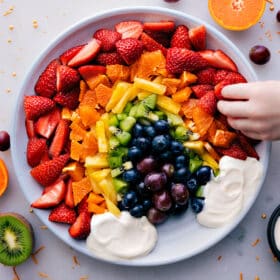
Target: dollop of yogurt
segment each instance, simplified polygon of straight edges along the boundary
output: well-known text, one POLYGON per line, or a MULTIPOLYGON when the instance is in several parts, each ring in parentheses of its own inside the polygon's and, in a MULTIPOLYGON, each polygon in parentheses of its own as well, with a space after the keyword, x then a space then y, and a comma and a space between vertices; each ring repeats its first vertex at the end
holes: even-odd
POLYGON ((274 237, 276 246, 279 251, 280 251, 280 217, 278 217, 275 224, 274 231, 274 237))
POLYGON ((207 227, 214 228, 221 227, 236 217, 242 209, 245 201, 251 196, 253 195, 260 181, 263 171, 262 164, 257 160, 255 158, 249 157, 245 160, 236 159, 228 156, 221 157, 219 164, 220 172, 218 176, 209 181, 205 186, 204 192, 205 198, 205 203, 202 211, 197 215, 197 219, 200 224, 207 227))
POLYGON ((94 215, 91 220, 91 232, 86 241, 87 247, 95 254, 106 259, 130 259, 146 255, 154 248, 157 241, 157 232, 155 227, 148 220, 145 216, 138 218, 133 217, 126 211, 122 211, 120 216, 117 217, 109 212, 102 214, 94 215))

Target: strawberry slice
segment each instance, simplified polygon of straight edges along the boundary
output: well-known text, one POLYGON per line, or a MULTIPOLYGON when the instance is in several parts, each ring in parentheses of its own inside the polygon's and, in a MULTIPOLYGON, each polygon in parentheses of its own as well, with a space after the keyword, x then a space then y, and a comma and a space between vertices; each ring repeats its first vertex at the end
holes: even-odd
POLYGON ((60 64, 60 61, 57 59, 53 59, 55 60, 52 60, 41 74, 38 79, 35 85, 34 89, 35 91, 38 95, 50 98, 56 93, 56 72, 57 68, 60 64))
POLYGON ((189 32, 189 37, 191 44, 195 50, 205 50, 206 48, 206 29, 204 25, 202 25, 190 29, 189 32))
POLYGON ((151 51, 161 50, 165 56, 167 51, 165 47, 150 36, 146 33, 144 31, 141 35, 140 40, 142 41, 144 48, 148 51, 153 52, 151 51))
POLYGON ((49 152, 49 153, 52 158, 56 157, 60 155, 64 149, 69 136, 70 128, 67 120, 61 119, 59 122, 55 132, 54 137, 50 145, 49 152))
POLYGON ((192 51, 185 48, 181 48, 173 47, 174 48, 170 48, 167 50, 166 61, 166 68, 170 73, 175 74, 179 74, 185 71, 193 72, 198 71, 205 68, 209 66, 209 63, 197 52, 192 51))
POLYGON ((97 54, 99 51, 101 47, 101 42, 98 40, 94 38, 92 38, 87 44, 83 46, 79 52, 68 62, 68 66, 72 67, 76 67, 87 63, 94 59, 94 58, 97 54))
POLYGON ((51 184, 56 180, 57 180, 61 173, 63 168, 69 159, 69 155, 65 154, 48 161, 45 162, 38 165, 31 170, 30 173, 35 180, 40 184, 44 186, 47 186, 51 184))
POLYGON ((225 69, 230 70, 237 73, 238 69, 236 65, 232 59, 222 51, 220 50, 212 51, 214 50, 204 50, 199 52, 199 54, 206 60, 207 60, 210 65, 217 68, 225 69))
POLYGON ((128 64, 132 64, 133 63, 139 58, 143 51, 143 44, 140 40, 133 38, 126 38, 118 41, 116 44, 117 51, 125 62, 128 64))
POLYGON ((31 207, 43 209, 53 207, 59 204, 64 199, 66 191, 66 186, 63 180, 60 179, 55 182, 47 187, 47 191, 44 192, 41 197, 40 197, 30 205, 33 206, 31 207))
POLYGON ((137 39, 139 38, 143 31, 143 24, 139 21, 124 21, 115 25, 115 30, 121 34, 122 38, 122 39, 129 38, 133 38, 137 39))
POLYGON ((35 129, 36 133, 48 139, 50 138, 58 124, 61 118, 60 111, 58 108, 54 108, 52 111, 39 118, 35 124, 35 129))
POLYGON ((192 90, 194 94, 197 98, 201 98, 203 96, 208 92, 213 90, 215 88, 211 85, 205 84, 201 85, 196 85, 191 87, 192 90))
POLYGON ((175 22, 173 21, 161 21, 159 22, 145 22, 143 25, 144 32, 145 31, 157 31, 168 32, 172 32, 175 28, 175 22))
POLYGON ((197 84, 207 84, 214 85, 214 81, 216 73, 216 69, 211 67, 204 69, 196 73, 197 79, 197 84))
POLYGON ((87 198, 88 200, 88 195, 86 195, 80 202, 78 205, 77 210, 79 214, 83 212, 88 212, 88 205, 87 198))
POLYGON ((74 198, 72 188, 72 179, 70 178, 67 183, 67 189, 66 193, 65 198, 64 200, 66 205, 71 208, 74 208, 75 204, 74 203, 74 198))
POLYGON ((79 66, 78 70, 80 74, 83 78, 85 81, 89 80, 95 76, 99 75, 100 74, 105 74, 106 72, 106 68, 105 66, 97 65, 85 65, 80 67, 79 66))
POLYGON ((217 107, 217 103, 214 91, 209 91, 201 97, 198 102, 198 106, 199 106, 207 113, 212 116, 215 114, 217 107))
POLYGON ((61 65, 57 67, 57 90, 58 92, 62 91, 66 91, 70 90, 78 85, 79 85, 80 80, 80 76, 78 71, 68 66, 64 65, 61 65))
POLYGON ((247 154, 246 153, 238 143, 234 143, 228 148, 222 148, 216 147, 216 149, 219 153, 223 155, 232 157, 237 159, 244 160, 247 158, 247 154))
POLYGON ((35 124, 33 120, 30 120, 26 119, 25 121, 25 125, 26 131, 28 138, 36 137, 34 136, 36 135, 35 128, 35 124))
POLYGON ((64 203, 61 203, 53 209, 52 210, 49 215, 48 219, 53 222, 63 223, 68 224, 73 224, 75 221, 77 217, 76 213, 74 209, 69 207, 64 203))
POLYGON ((26 155, 28 164, 32 167, 34 167, 38 165, 40 163, 43 156, 46 150, 47 151, 48 150, 46 142, 46 139, 34 137, 33 137, 28 140, 27 147, 26 155))
POLYGON ((189 30, 187 26, 183 25, 178 25, 171 39, 171 47, 174 47, 191 49, 191 44, 189 36, 189 30))
POLYGON ((79 98, 80 90, 79 86, 77 87, 71 89, 71 90, 64 92, 59 92, 54 96, 53 100, 57 103, 63 107, 66 107, 70 109, 70 110, 74 110, 78 107, 79 103, 79 98))
POLYGON ((76 220, 71 226, 69 229, 69 235, 75 239, 84 239, 89 235, 90 231, 90 224, 91 216, 90 214, 86 212, 83 212, 79 214, 76 220))
MULTIPOLYGON (((214 76, 213 83, 215 85, 224 80, 225 80, 228 74, 232 72, 231 71, 230 71, 223 69, 218 69, 215 74, 214 76)), ((235 72, 233 72, 233 73, 237 73, 235 72)))
POLYGON ((125 63, 123 59, 122 58, 119 53, 115 52, 105 53, 105 52, 103 53, 99 53, 96 58, 95 60, 98 64, 106 66, 107 65, 120 64, 124 65, 125 63))
POLYGON ((122 35, 118 32, 113 30, 107 29, 99 29, 94 33, 93 37, 97 39, 101 42, 101 50, 105 52, 111 52, 115 50, 116 48, 115 43, 122 38, 122 35))
POLYGON ((70 60, 82 49, 84 45, 77 45, 79 46, 75 46, 67 50, 63 53, 59 56, 60 60, 63 65, 67 65, 70 60))
POLYGON ((29 120, 35 120, 39 118, 41 116, 53 110, 55 106, 55 102, 49 98, 40 96, 25 96, 24 99, 24 109, 26 117, 29 120))
POLYGON ((237 135, 238 139, 240 144, 245 152, 246 152, 247 156, 257 158, 255 159, 259 160, 259 156, 255 149, 255 148, 250 142, 250 138, 247 137, 239 131, 238 130, 237 135))
POLYGON ((165 47, 165 48, 169 48, 170 47, 170 43, 171 39, 170 38, 170 34, 165 32, 157 31, 152 31, 146 30, 145 33, 146 34, 148 35, 158 43, 165 47))

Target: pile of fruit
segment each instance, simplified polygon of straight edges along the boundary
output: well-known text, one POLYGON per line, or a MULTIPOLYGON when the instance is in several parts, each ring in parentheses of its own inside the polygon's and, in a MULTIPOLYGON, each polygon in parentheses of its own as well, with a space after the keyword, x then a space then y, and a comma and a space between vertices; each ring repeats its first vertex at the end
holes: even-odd
POLYGON ((247 81, 238 71, 236 64, 222 50, 207 50, 207 32, 204 26, 189 28, 184 25, 176 25, 174 21, 144 22, 132 20, 118 23, 111 29, 98 29, 87 43, 72 47, 50 62, 39 76, 34 88, 36 95, 24 97, 24 109, 26 116, 26 129, 28 137, 27 152, 27 161, 31 168, 30 175, 43 187, 42 196, 32 203, 32 207, 50 209, 49 220, 70 225, 69 232, 72 237, 78 239, 86 238, 90 231, 91 216, 109 211, 116 215, 122 210, 126 210, 136 217, 146 215, 153 224, 162 223, 169 215, 187 210, 189 203, 195 212, 201 211, 203 204, 203 186, 218 173, 220 156, 226 155, 243 160, 248 156, 259 158, 250 139, 229 127, 225 118, 216 109, 217 100, 222 99, 221 90, 225 85, 247 81))

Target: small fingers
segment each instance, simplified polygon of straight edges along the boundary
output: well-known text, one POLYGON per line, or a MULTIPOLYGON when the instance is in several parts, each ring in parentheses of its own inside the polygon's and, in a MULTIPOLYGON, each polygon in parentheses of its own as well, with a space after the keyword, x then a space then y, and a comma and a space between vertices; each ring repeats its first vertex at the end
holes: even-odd
POLYGON ((248 109, 249 107, 246 101, 226 101, 222 100, 217 103, 217 107, 220 112, 225 115, 229 117, 236 118, 247 118, 249 114, 248 109))
POLYGON ((249 99, 250 93, 251 84, 242 83, 238 83, 240 84, 234 84, 226 86, 222 89, 222 93, 221 91, 223 97, 229 99, 249 99))

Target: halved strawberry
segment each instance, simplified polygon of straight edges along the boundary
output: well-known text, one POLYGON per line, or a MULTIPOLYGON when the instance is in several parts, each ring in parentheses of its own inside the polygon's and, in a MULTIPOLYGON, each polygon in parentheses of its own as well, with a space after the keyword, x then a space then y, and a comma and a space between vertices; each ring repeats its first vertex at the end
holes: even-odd
POLYGON ((29 120, 35 120, 37 119, 41 116, 53 110, 55 106, 55 102, 49 98, 41 96, 25 96, 24 99, 24 109, 26 117, 29 120))
POLYGON ((198 71, 205 68, 209 66, 208 62, 197 52, 192 51, 185 48, 181 48, 173 47, 174 48, 170 48, 167 50, 166 61, 166 68, 170 73, 175 74, 179 74, 183 72, 183 71, 187 71, 191 72, 198 71))
POLYGON ((80 90, 79 86, 77 87, 71 89, 71 90, 64 92, 59 92, 54 96, 53 100, 57 103, 63 107, 66 107, 70 109, 71 110, 73 110, 77 108, 79 104, 79 98, 80 90))
POLYGON ((246 153, 238 143, 234 143, 228 148, 222 148, 216 147, 216 150, 222 155, 229 156, 237 159, 244 160, 247 158, 247 154, 246 153))
POLYGON ((129 38, 133 38, 138 39, 140 36, 143 30, 143 24, 139 21, 124 21, 115 25, 115 30, 121 34, 122 35, 122 39, 129 38))
POLYGON ((125 62, 128 64, 132 64, 133 63, 139 58, 143 51, 143 44, 141 41, 134 38, 126 38, 118 41, 116 44, 117 51, 125 62))
POLYGON ((35 124, 35 129, 36 133, 48 139, 50 138, 54 131, 61 118, 60 111, 57 107, 52 110, 52 111, 45 115, 40 117, 35 124))
POLYGON ((59 56, 60 60, 63 65, 67 65, 68 62, 82 49, 84 45, 77 45, 79 46, 75 46, 67 50, 63 53, 59 56))
POLYGON ((101 42, 101 50, 105 52, 111 52, 115 50, 116 46, 115 47, 116 42, 122 38, 122 35, 118 32, 113 30, 107 29, 99 29, 94 33, 93 37, 97 39, 101 42))
MULTIPOLYGON (((222 81, 226 79, 227 76, 231 71, 223 69, 218 69, 215 74, 213 81, 214 86, 215 85, 222 81)), ((234 73, 236 73, 235 71, 234 73)))
POLYGON ((48 219, 53 222, 64 223, 69 224, 73 224, 75 221, 77 217, 77 215, 74 209, 69 207, 64 203, 60 203, 59 205, 52 209, 52 210, 49 215, 48 219))
POLYGON ((90 231, 90 224, 91 216, 90 214, 86 212, 83 212, 79 214, 76 220, 71 226, 69 229, 69 232, 70 236, 76 239, 84 239, 89 235, 90 231))
POLYGON ((65 146, 68 139, 70 130, 69 125, 67 120, 61 119, 59 122, 57 127, 49 149, 49 153, 52 158, 56 157, 60 155, 64 149, 65 146))
POLYGON ((256 151, 255 147, 250 143, 250 139, 243 134, 239 131, 238 130, 237 135, 238 139, 240 144, 241 145, 243 150, 246 152, 247 156, 257 158, 255 159, 259 160, 259 156, 257 152, 256 151))
POLYGON ((65 201, 65 203, 68 207, 73 208, 75 207, 73 194, 72 185, 72 179, 70 178, 67 183, 67 189, 64 201, 65 201))
POLYGON ((214 85, 215 73, 216 75, 216 69, 211 67, 204 69, 196 73, 197 78, 197 84, 207 84, 214 85))
POLYGON ((99 51, 101 47, 101 42, 98 40, 94 38, 92 38, 87 44, 83 46, 79 52, 68 62, 68 66, 73 67, 75 67, 80 66, 89 62, 94 59, 94 58, 97 54, 99 51))
POLYGON ((93 77, 99 74, 105 74, 106 72, 106 68, 105 66, 97 65, 86 65, 79 67, 78 70, 80 74, 83 78, 85 80, 89 80, 93 77))
POLYGON ((53 183, 57 180, 61 173, 64 166, 65 166, 69 159, 69 155, 65 154, 57 157, 53 159, 40 164, 33 168, 30 172, 30 173, 35 180, 40 184, 44 186, 47 186, 53 183))
POLYGON ((31 204, 32 207, 37 208, 43 209, 53 207, 57 205, 61 202, 62 202, 65 196, 66 190, 66 186, 63 180, 60 179, 58 180, 52 184, 46 187, 47 189, 38 199, 31 204))
POLYGON ((62 91, 66 91, 70 90, 74 87, 78 85, 79 85, 80 80, 80 76, 77 70, 74 69, 66 65, 61 65, 57 67, 57 90, 58 92, 62 91))
POLYGON ((79 214, 83 212, 88 212, 88 205, 87 198, 88 200, 88 195, 86 195, 80 202, 78 205, 77 209, 78 213, 79 214))
POLYGON ((199 99, 198 106, 199 106, 208 114, 213 116, 215 114, 217 107, 217 103, 214 91, 209 91, 199 99))
POLYGON ((187 26, 183 25, 178 25, 171 39, 171 47, 174 47, 191 49, 191 44, 189 36, 189 30, 187 26))
POLYGON ((215 88, 211 85, 205 84, 201 85, 195 85, 191 87, 192 90, 194 94, 197 98, 201 98, 203 96, 208 92, 213 90, 215 88))
POLYGON ((232 59, 222 51, 220 50, 215 50, 217 51, 211 50, 204 50, 199 52, 202 57, 206 60, 208 61, 209 65, 218 68, 230 70, 236 72, 238 71, 238 69, 236 65, 232 59))
POLYGON ((35 124, 33 120, 30 120, 26 119, 25 121, 25 125, 26 131, 28 138, 36 137, 34 136, 36 135, 35 128, 35 124))
POLYGON ((204 25, 201 25, 190 29, 189 32, 189 37, 191 44, 195 50, 205 50, 206 48, 206 29, 204 25))
POLYGON ((43 72, 42 72, 37 81, 34 88, 35 91, 38 95, 50 98, 56 93, 56 72, 57 68, 60 64, 60 61, 57 59, 53 59, 47 66, 43 72))
POLYGON ((40 163, 44 153, 48 150, 46 142, 46 139, 34 137, 33 137, 28 140, 27 147, 26 155, 28 164, 32 167, 34 167, 38 165, 40 163))
POLYGON ((169 48, 170 46, 170 37, 171 37, 169 33, 164 32, 160 31, 152 31, 146 30, 145 33, 146 34, 148 35, 158 43, 165 47, 165 48, 169 48))
POLYGON ((175 28, 175 22, 173 21, 160 21, 158 22, 145 22, 143 25, 143 27, 144 31, 148 31, 147 30, 151 31, 155 31, 172 32, 175 28))
POLYGON ((125 64, 124 60, 122 58, 119 53, 115 52, 109 52, 105 53, 105 52, 103 53, 99 53, 95 59, 95 60, 98 64, 106 66, 106 65, 121 64, 125 64))
POLYGON ((166 48, 150 36, 147 33, 143 32, 140 38, 143 44, 145 49, 148 51, 153 52, 151 51, 161 50, 165 56, 167 51, 166 48))

